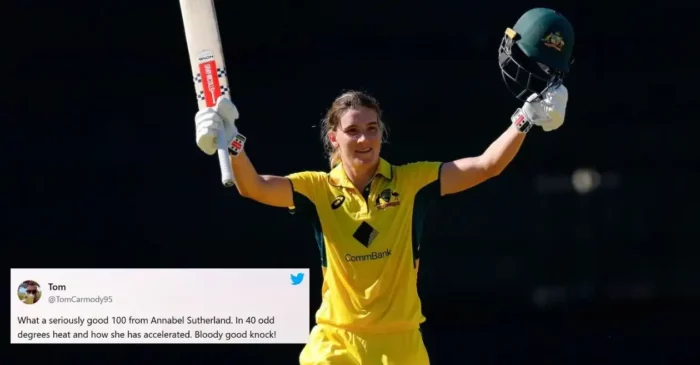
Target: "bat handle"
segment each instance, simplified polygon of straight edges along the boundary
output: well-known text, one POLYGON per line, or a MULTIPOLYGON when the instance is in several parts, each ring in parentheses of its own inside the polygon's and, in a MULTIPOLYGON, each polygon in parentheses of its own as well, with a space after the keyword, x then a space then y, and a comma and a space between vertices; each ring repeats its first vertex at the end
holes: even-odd
POLYGON ((232 168, 228 151, 228 147, 226 144, 225 131, 220 130, 217 136, 217 152, 219 160, 220 167, 222 179, 222 184, 226 187, 230 187, 234 186, 235 182, 232 168))

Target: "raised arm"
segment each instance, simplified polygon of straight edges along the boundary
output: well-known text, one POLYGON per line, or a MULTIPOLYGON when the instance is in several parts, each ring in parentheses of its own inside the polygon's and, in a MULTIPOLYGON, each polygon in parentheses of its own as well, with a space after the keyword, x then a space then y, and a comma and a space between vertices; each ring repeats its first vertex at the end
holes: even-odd
POLYGON ((538 96, 533 94, 524 105, 515 112, 511 118, 512 125, 479 156, 459 159, 442 165, 440 173, 440 181, 441 195, 447 195, 457 193, 477 185, 500 174, 516 156, 524 140, 526 134, 533 125, 537 125, 547 132, 557 129, 563 124, 564 120, 566 105, 568 101, 568 92, 565 86, 561 85, 554 89, 547 91, 540 99, 534 100, 538 96))
POLYGON ((515 126, 511 126, 497 139, 480 156, 463 158, 443 164, 441 169, 440 180, 441 195, 447 195, 460 192, 477 185, 487 180, 500 174, 513 159, 519 150, 525 138, 525 133, 519 131, 515 126))
POLYGON ((237 156, 231 156, 231 162, 238 191, 242 196, 270 206, 281 207, 289 207, 293 206, 293 195, 292 186, 289 179, 285 177, 268 175, 259 175, 245 152, 241 151, 237 156))

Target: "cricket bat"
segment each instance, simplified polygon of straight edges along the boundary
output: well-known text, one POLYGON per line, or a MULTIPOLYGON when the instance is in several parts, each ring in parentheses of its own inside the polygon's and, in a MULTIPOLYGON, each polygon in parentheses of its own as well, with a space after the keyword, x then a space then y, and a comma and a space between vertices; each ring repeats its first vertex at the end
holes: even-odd
MULTIPOLYGON (((180 4, 195 91, 199 110, 209 107, 214 107, 218 98, 222 95, 230 98, 229 86, 215 9, 214 0, 180 0, 180 4)), ((217 150, 223 185, 231 188, 235 183, 223 129, 217 137, 217 150)))

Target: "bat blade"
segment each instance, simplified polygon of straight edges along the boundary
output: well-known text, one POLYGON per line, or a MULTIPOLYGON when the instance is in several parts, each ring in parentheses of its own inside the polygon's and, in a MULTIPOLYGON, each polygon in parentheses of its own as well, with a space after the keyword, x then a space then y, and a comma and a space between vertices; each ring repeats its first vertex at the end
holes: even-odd
MULTIPOLYGON (((214 107, 218 98, 222 96, 230 98, 229 85, 215 8, 213 0, 180 0, 180 4, 192 76, 199 110, 209 107, 214 107)), ((217 150, 223 185, 229 187, 234 185, 234 177, 228 153, 228 147, 222 130, 217 137, 217 150)))

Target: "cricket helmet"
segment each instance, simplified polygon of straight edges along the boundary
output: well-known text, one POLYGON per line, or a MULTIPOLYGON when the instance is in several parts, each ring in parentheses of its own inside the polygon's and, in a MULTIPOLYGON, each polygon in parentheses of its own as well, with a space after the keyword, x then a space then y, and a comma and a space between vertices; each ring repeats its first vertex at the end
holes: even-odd
POLYGON ((503 79, 507 87, 519 100, 524 101, 533 93, 540 95, 549 89, 560 85, 567 74, 573 61, 574 32, 572 24, 561 14, 551 9, 543 8, 534 8, 524 13, 512 28, 507 28, 499 48, 499 63, 503 79))

